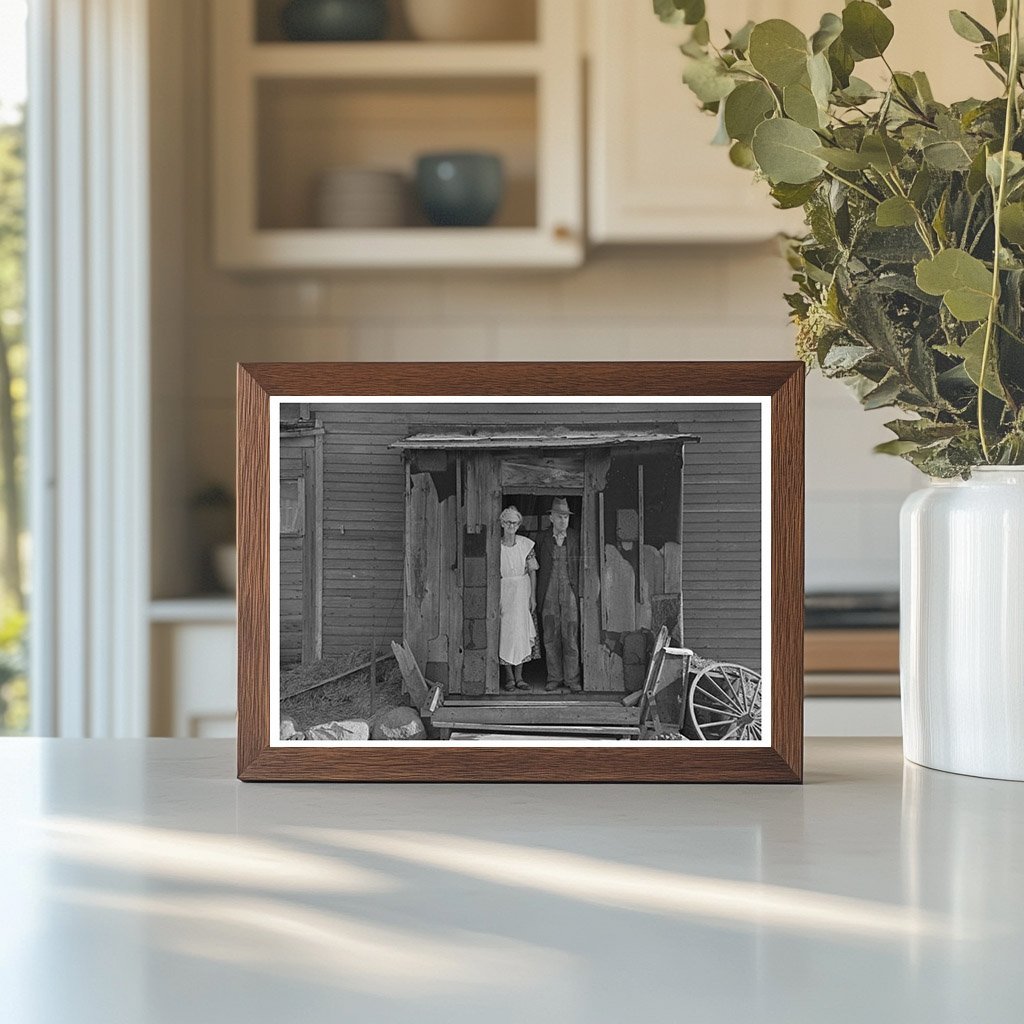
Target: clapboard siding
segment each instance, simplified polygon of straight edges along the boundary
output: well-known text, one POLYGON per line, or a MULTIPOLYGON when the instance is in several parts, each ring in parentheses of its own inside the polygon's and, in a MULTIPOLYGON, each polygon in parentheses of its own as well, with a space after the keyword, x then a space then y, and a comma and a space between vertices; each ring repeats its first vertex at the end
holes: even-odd
MULTIPOLYGON (((412 433, 490 427, 553 427, 614 429, 626 425, 661 425, 702 436, 701 444, 687 445, 684 496, 684 602, 685 642, 703 656, 760 667, 761 413, 759 405, 610 403, 561 405, 488 403, 453 404, 311 403, 307 416, 321 420, 324 428, 324 656, 399 638, 402 633, 405 505, 405 473, 401 454, 389 446, 412 433)), ((302 463, 282 460, 282 477, 295 476, 302 463)), ((298 406, 283 405, 282 419, 298 417, 298 406)))

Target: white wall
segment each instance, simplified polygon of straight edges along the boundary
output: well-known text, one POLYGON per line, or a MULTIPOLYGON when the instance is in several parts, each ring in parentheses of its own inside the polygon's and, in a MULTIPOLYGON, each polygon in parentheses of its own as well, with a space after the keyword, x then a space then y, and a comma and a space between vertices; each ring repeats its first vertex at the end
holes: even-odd
MULTIPOLYGON (((191 486, 234 478, 234 365, 236 361, 334 359, 379 360, 495 359, 792 359, 792 335, 782 297, 789 271, 771 245, 644 249, 595 252, 586 266, 575 272, 515 273, 432 272, 237 276, 217 272, 210 263, 206 62, 203 0, 184 0, 184 99, 180 120, 154 125, 154 131, 182 134, 180 175, 185 203, 183 250, 182 446, 191 486)), ((865 415, 840 384, 808 379, 807 460, 808 588, 897 586, 897 511, 902 498, 917 485, 916 471, 897 460, 871 454, 872 445, 886 438, 884 413, 865 415)), ((171 182, 179 179, 165 167, 161 176, 171 182)), ((174 465, 171 440, 163 457, 174 465)))

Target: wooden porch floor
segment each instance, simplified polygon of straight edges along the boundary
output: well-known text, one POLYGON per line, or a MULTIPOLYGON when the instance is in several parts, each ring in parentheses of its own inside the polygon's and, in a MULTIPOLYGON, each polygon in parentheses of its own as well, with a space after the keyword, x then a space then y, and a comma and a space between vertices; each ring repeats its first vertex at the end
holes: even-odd
POLYGON ((572 731, 576 729, 592 730, 596 728, 615 733, 637 732, 638 713, 636 708, 625 707, 612 695, 600 695, 601 699, 594 699, 595 695, 574 695, 574 700, 557 700, 524 699, 510 694, 485 698, 452 700, 437 709, 431 719, 433 726, 440 729, 508 729, 517 731, 544 730, 572 731))

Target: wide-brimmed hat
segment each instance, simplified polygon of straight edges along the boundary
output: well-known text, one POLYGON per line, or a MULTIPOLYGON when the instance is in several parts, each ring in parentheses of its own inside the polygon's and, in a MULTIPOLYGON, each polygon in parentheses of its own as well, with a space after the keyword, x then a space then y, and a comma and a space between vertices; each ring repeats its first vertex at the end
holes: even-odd
POLYGON ((550 514, 563 514, 570 515, 572 514, 567 501, 565 498, 560 497, 554 499, 550 510, 550 514))

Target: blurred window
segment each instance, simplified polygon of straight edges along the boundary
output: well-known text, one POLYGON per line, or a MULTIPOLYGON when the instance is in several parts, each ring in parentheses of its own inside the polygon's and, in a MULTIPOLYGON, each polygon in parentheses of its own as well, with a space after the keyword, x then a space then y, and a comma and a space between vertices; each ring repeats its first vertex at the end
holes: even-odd
POLYGON ((27 583, 30 552, 26 521, 26 492, 27 356, 25 333, 25 119, 27 95, 26 78, 26 0, 0 0, 0 734, 26 733, 30 727, 27 667, 27 583))

